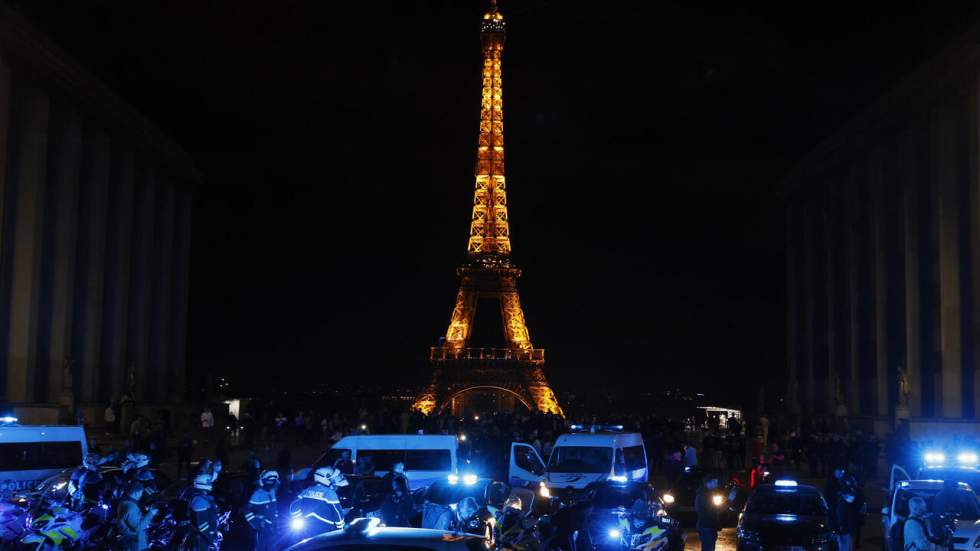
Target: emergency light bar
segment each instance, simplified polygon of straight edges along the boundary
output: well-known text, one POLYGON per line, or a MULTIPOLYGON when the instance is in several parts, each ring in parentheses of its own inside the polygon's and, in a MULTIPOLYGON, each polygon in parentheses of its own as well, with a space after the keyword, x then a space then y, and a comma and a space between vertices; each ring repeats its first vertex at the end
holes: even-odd
POLYGON ((605 425, 595 424, 591 425, 573 424, 569 428, 570 432, 589 432, 593 433, 598 432, 621 432, 624 430, 624 426, 620 424, 618 425, 605 425))
POLYGON ((14 424, 18 423, 18 418, 14 416, 8 416, 0 416, 0 424, 14 424))
POLYGON ((978 454, 971 452, 963 452, 957 455, 957 462, 962 465, 976 465, 978 462, 978 454))
POLYGON ((608 478, 609 481, 615 482, 624 483, 628 481, 627 477, 623 475, 613 475, 608 478))
POLYGON ((778 480, 774 482, 776 487, 797 487, 798 485, 797 481, 793 480, 778 480))
POLYGON ((944 453, 938 452, 926 452, 924 455, 924 459, 927 464, 938 464, 946 462, 946 457, 944 453))

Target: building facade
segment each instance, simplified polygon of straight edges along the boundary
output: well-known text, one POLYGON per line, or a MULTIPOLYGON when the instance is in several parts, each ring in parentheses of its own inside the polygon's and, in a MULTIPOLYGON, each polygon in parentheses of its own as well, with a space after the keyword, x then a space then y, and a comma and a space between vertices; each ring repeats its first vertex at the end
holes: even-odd
POLYGON ((980 77, 980 32, 974 29, 939 54, 806 156, 786 182, 787 216, 788 404, 803 415, 829 415, 867 421, 881 432, 898 420, 974 420, 980 411, 980 200, 978 92, 980 77))
POLYGON ((0 5, 0 399, 15 410, 23 422, 54 422, 71 418, 76 410, 99 411, 109 402, 130 394, 138 403, 166 403, 182 397, 184 390, 192 188, 200 178, 188 155, 121 99, 14 12, 0 5))

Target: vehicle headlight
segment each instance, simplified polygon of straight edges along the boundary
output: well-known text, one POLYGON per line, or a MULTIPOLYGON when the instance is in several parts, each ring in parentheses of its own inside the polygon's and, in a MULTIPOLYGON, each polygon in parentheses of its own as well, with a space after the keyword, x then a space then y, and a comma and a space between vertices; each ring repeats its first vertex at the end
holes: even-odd
POLYGON ((723 495, 719 494, 714 494, 712 497, 712 503, 717 507, 718 507, 722 506, 725 502, 725 498, 723 495))
POLYGON ((543 483, 541 483, 539 489, 539 495, 544 498, 549 498, 551 497, 551 493, 549 488, 543 483))
POLYGON ((737 528, 737 537, 740 541, 750 543, 758 543, 760 540, 759 533, 755 531, 751 530, 747 530, 741 527, 737 528))
POLYGON ((305 526, 305 519, 301 518, 293 518, 290 522, 290 528, 295 531, 301 531, 305 526))
POLYGON ((674 503, 675 501, 675 497, 670 493, 665 493, 662 498, 665 504, 670 505, 674 503))
POLYGON ((622 536, 622 532, 620 529, 616 528, 610 528, 607 533, 609 538, 612 539, 620 539, 622 536))

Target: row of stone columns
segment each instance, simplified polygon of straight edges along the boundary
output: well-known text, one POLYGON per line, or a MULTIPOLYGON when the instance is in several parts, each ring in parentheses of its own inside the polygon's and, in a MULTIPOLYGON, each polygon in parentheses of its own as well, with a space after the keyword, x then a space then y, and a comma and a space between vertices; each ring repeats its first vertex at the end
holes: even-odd
POLYGON ((967 92, 960 89, 922 114, 905 114, 907 125, 840 141, 844 144, 830 158, 805 169, 787 198, 787 310, 790 403, 802 403, 801 413, 834 415, 845 405, 848 414, 887 418, 906 408, 912 416, 955 418, 974 417, 980 410, 980 369, 975 368, 980 345, 980 192, 976 85, 967 92), (906 398, 899 383, 907 380, 910 391, 906 398))
POLYGON ((119 398, 133 382, 137 400, 162 403, 180 397, 184 391, 191 208, 190 188, 157 161, 155 153, 136 144, 128 130, 89 112, 61 89, 27 76, 0 51, 0 266, 0 363, 4 398, 15 404, 57 403, 68 390, 77 401, 90 403, 119 398))

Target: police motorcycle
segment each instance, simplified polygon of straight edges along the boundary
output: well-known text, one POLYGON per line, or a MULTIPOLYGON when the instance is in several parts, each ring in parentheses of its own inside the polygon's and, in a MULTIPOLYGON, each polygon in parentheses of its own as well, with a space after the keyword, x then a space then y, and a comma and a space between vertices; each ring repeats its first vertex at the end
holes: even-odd
POLYGON ((654 488, 646 482, 627 481, 625 477, 614 476, 606 480, 591 483, 582 490, 557 503, 559 510, 554 514, 540 518, 538 528, 544 549, 585 549, 592 550, 683 551, 686 536, 679 522, 668 515, 663 502, 657 495, 654 488))

